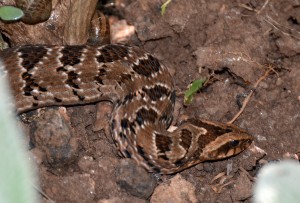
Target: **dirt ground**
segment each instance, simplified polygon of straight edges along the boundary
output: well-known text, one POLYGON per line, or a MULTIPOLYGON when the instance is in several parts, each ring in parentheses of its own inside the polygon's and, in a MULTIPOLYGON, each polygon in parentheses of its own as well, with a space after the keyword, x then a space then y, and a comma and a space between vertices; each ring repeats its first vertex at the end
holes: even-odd
POLYGON ((255 137, 254 145, 248 150, 228 160, 200 164, 175 175, 160 175, 148 173, 138 167, 131 160, 121 159, 110 136, 95 127, 96 105, 90 105, 62 108, 46 109, 42 116, 33 122, 23 124, 27 134, 31 134, 31 151, 38 166, 42 202, 162 202, 166 201, 173 202, 251 202, 254 178, 264 162, 281 159, 288 153, 292 155, 300 152, 300 45, 300 4, 291 0, 266 1, 250 0, 217 0, 207 1, 191 0, 187 1, 173 0, 169 5, 164 15, 160 15, 160 7, 164 1, 160 0, 116 0, 114 6, 106 6, 105 12, 111 16, 113 35, 118 33, 118 24, 123 19, 135 28, 135 33, 129 38, 127 43, 140 46, 157 57, 168 67, 173 76, 177 91, 176 109, 174 122, 175 126, 181 114, 224 122, 230 121, 238 111, 237 96, 242 95, 252 90, 254 93, 242 114, 234 124, 243 128, 255 137), (183 93, 193 80, 207 77, 213 71, 227 68, 251 84, 245 88, 232 82, 228 73, 220 74, 218 80, 196 95, 191 105, 183 107, 183 93), (256 81, 269 69, 273 70, 256 88, 252 88, 256 81), (188 185, 190 189, 186 191, 181 190, 188 185), (55 125, 48 128, 49 122, 55 125), (172 187, 173 183, 179 187, 172 187), (168 190, 168 194, 162 192, 168 190))

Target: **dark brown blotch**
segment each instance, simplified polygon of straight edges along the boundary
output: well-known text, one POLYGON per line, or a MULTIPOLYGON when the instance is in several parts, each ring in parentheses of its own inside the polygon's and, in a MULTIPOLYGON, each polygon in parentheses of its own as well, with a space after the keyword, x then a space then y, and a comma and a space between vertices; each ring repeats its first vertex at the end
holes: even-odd
POLYGON ((86 47, 87 46, 79 45, 77 46, 65 46, 61 51, 62 55, 63 56, 59 58, 60 62, 64 65, 62 66, 66 66, 68 65, 73 66, 80 63, 80 59, 83 53, 83 51, 86 47))
POLYGON ((150 88, 143 87, 142 89, 149 97, 152 101, 157 101, 161 98, 165 97, 166 95, 166 97, 170 95, 170 91, 166 87, 159 85, 155 85, 154 87, 150 88))
POLYGON ((175 103, 176 97, 176 93, 175 90, 173 90, 170 97, 170 100, 174 106, 175 103))
POLYGON ((106 61, 107 63, 106 58, 104 58, 103 54, 100 55, 96 57, 98 63, 106 63, 106 61))
POLYGON ((114 53, 119 59, 122 58, 128 57, 129 55, 128 47, 127 47, 123 45, 110 44, 110 45, 105 46, 106 50, 112 52, 110 53, 114 53))
POLYGON ((123 100, 117 99, 115 103, 115 108, 116 108, 122 105, 122 101, 123 100))
POLYGON ((110 124, 111 130, 114 130, 115 128, 116 120, 114 119, 113 118, 110 124))
POLYGON ((122 140, 127 140, 127 139, 126 135, 122 132, 120 132, 119 135, 122 140))
POLYGON ((121 73, 120 78, 121 78, 121 82, 124 83, 127 81, 131 81, 132 79, 131 75, 129 74, 121 73))
POLYGON ((167 100, 166 102, 165 100, 165 105, 166 105, 163 112, 161 112, 161 117, 159 119, 160 122, 164 122, 166 125, 166 127, 170 126, 171 123, 173 119, 173 116, 174 104, 167 100))
POLYGON ((103 66, 103 68, 100 68, 98 71, 98 76, 105 76, 107 72, 105 68, 108 66, 103 66))
MULTIPOLYGON (((96 76, 95 75, 94 79, 98 84, 103 85, 104 85, 102 77, 96 76)), ((100 89, 99 92, 101 92, 100 89)))
POLYGON ((159 61, 151 55, 146 55, 149 57, 146 59, 140 59, 138 65, 134 64, 132 68, 133 68, 134 71, 140 75, 146 76, 147 77, 151 76, 152 73, 155 73, 159 71, 161 67, 159 61))
POLYGON ((131 158, 131 155, 127 149, 125 149, 124 151, 123 149, 123 154, 126 154, 124 156, 127 158, 131 158))
POLYGON ((85 97, 78 94, 78 93, 74 88, 72 92, 73 94, 73 95, 77 96, 79 101, 84 101, 85 99, 85 97))
POLYGON ((55 102, 60 103, 63 101, 63 100, 56 97, 54 97, 55 102))
POLYGON ((104 85, 103 81, 103 77, 107 75, 107 70, 104 68, 108 68, 106 67, 108 66, 104 65, 102 67, 98 69, 98 73, 97 74, 94 78, 94 80, 98 82, 99 84, 104 85))
POLYGON ((198 143, 197 144, 199 152, 200 154, 202 151, 207 145, 218 137, 226 133, 228 133, 232 131, 231 129, 227 128, 223 128, 219 126, 210 124, 202 121, 198 119, 194 118, 191 118, 186 121, 196 126, 203 128, 207 130, 207 133, 203 136, 201 136, 201 139, 198 139, 198 143))
POLYGON ((47 92, 48 91, 47 88, 39 86, 39 88, 38 86, 39 91, 43 92, 47 92))
POLYGON ((68 80, 67 78, 66 83, 67 84, 72 87, 77 89, 81 89, 80 88, 75 82, 79 77, 79 74, 78 74, 73 71, 69 71, 71 72, 67 72, 68 76, 68 80))
POLYGON ((131 133, 136 134, 135 127, 135 123, 130 123, 130 125, 129 125, 131 133))
POLYGON ((130 93, 125 96, 122 103, 124 105, 128 102, 129 102, 133 99, 135 95, 134 94, 130 92, 130 93))
POLYGON ((71 87, 75 88, 76 89, 80 89, 79 85, 75 81, 79 79, 79 74, 72 70, 73 71, 70 71, 64 67, 62 66, 63 67, 59 67, 55 70, 58 72, 62 72, 66 73, 68 78, 67 79, 65 82, 67 84, 71 87))
POLYGON ((204 122, 199 119, 193 118, 191 118, 186 121, 196 126, 204 128, 208 131, 207 133, 211 134, 210 137, 213 137, 213 135, 215 135, 214 137, 217 138, 219 136, 227 133, 232 132, 232 129, 228 128, 223 128, 217 125, 213 125, 209 123, 204 122))
POLYGON ((153 123, 154 123, 157 118, 157 113, 152 109, 151 108, 148 110, 144 108, 141 108, 136 114, 136 122, 141 126, 146 121, 153 123))
POLYGON ((140 156, 142 156, 145 161, 149 167, 153 169, 156 173, 160 173, 160 169, 154 165, 148 157, 147 157, 145 152, 144 151, 143 147, 142 147, 138 145, 137 148, 137 150, 140 156))
POLYGON ((184 161, 184 157, 183 159, 179 159, 174 162, 174 164, 178 167, 182 166, 185 162, 184 161))
POLYGON ((101 54, 98 56, 96 58, 99 63, 108 63, 116 61, 128 56, 129 53, 127 48, 125 46, 117 45, 109 44, 111 45, 107 45, 100 48, 99 50, 101 54))
POLYGON ((121 126, 123 129, 127 129, 129 126, 129 120, 125 118, 124 117, 121 121, 121 126))
MULTIPOLYGON (((22 78, 25 82, 25 86, 23 88, 23 94, 26 96, 32 96, 31 92, 35 89, 45 89, 43 88, 37 84, 33 78, 32 79, 32 74, 31 74, 27 72, 26 72, 22 74, 22 78)), ((37 98, 33 98, 36 100, 37 100, 37 98)))
POLYGON ((22 57, 22 61, 21 65, 26 69, 29 70, 33 68, 47 53, 47 48, 46 48, 43 46, 31 46, 27 45, 29 46, 23 46, 18 49, 17 52, 21 53, 20 56, 21 59, 22 57))
POLYGON ((171 146, 172 142, 171 138, 167 136, 162 134, 157 134, 156 132, 155 137, 156 146, 157 148, 160 153, 164 153, 171 150, 171 146))
POLYGON ((66 70, 65 67, 61 66, 62 67, 59 67, 55 70, 58 72, 62 71, 63 72, 67 72, 67 68, 66 70))
POLYGON ((170 126, 171 122, 172 122, 173 118, 172 112, 166 112, 164 113, 163 113, 161 117, 159 119, 160 122, 162 122, 166 123, 166 126, 170 126))
POLYGON ((190 132, 190 131, 186 129, 182 129, 181 132, 181 138, 180 145, 187 151, 188 151, 191 145, 192 141, 192 132, 190 132))
POLYGON ((25 87, 23 89, 24 95, 27 96, 32 96, 31 93, 31 91, 34 89, 29 85, 25 85, 25 87))

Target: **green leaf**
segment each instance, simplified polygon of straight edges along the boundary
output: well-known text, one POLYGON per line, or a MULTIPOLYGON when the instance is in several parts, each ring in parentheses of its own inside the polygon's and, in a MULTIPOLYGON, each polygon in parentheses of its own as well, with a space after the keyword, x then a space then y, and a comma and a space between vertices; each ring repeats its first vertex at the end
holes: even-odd
POLYGON ((164 14, 169 3, 171 3, 172 0, 167 0, 161 7, 161 15, 165 15, 164 14))
POLYGON ((203 85, 206 80, 204 79, 194 80, 189 86, 188 89, 185 93, 184 98, 184 105, 187 105, 191 103, 193 99, 194 94, 199 90, 201 89, 203 85))
POLYGON ((14 21, 18 20, 24 16, 24 14, 22 10, 18 8, 11 6, 3 6, 1 7, 0 8, 0 18, 5 21, 14 21))
POLYGON ((25 136, 22 134, 16 121, 16 118, 13 113, 14 112, 12 108, 10 108, 12 103, 12 99, 8 91, 9 89, 3 76, 4 74, 0 68, 0 139, 0 202, 11 203, 34 203, 39 202, 37 198, 37 193, 32 184, 38 187, 38 183, 35 181, 37 176, 32 173, 36 171, 32 166, 33 163, 29 164, 29 155, 25 147, 25 136))
POLYGON ((258 203, 270 203, 268 202, 277 203, 298 203, 300 199, 300 194, 299 190, 300 186, 300 168, 299 161, 294 160, 284 160, 276 162, 265 164, 258 172, 257 178, 255 182, 254 189, 253 201, 251 202, 258 203))

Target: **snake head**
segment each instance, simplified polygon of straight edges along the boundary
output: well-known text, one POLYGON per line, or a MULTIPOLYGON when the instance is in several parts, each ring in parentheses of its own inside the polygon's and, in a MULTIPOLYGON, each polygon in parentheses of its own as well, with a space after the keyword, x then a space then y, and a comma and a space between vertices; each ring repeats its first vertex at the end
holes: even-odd
POLYGON ((219 122, 203 121, 211 127, 206 126, 207 133, 203 136, 207 136, 206 140, 210 138, 210 142, 205 145, 202 151, 200 159, 204 161, 209 160, 215 160, 224 159, 238 154, 246 149, 250 146, 253 141, 253 136, 250 135, 242 129, 236 126, 229 124, 217 123, 219 122))
MULTIPOLYGON (((195 118, 190 118, 183 121, 178 128, 173 133, 172 131, 169 139, 172 139, 171 146, 167 145, 169 151, 165 150, 163 154, 168 158, 167 164, 166 161, 162 164, 168 165, 165 169, 161 167, 160 173, 171 174, 190 167, 204 161, 214 161, 227 158, 238 154, 250 146, 253 141, 253 136, 250 135, 242 129, 231 124, 227 124, 195 118)), ((162 146, 162 139, 157 146, 162 146)), ((155 161, 163 162, 160 158, 155 161)))
POLYGON ((218 137, 214 140, 208 144, 203 149, 201 156, 201 160, 215 160, 224 159, 238 154, 243 151, 247 148, 249 147, 253 140, 253 137, 246 133, 242 133, 230 132, 232 133, 227 133, 218 137))
MULTIPOLYGON (((250 146, 253 140, 253 136, 252 136, 242 129, 234 125, 230 124, 226 124, 218 122, 204 120, 202 119, 190 118, 186 122, 195 127, 199 129, 199 136, 195 144, 198 146, 194 148, 195 152, 196 152, 192 159, 198 159, 197 163, 198 162, 219 160, 220 159, 224 159, 238 154, 243 151, 250 146), (198 158, 196 157, 198 153, 198 158)), ((195 134, 198 131, 194 131, 195 134)))

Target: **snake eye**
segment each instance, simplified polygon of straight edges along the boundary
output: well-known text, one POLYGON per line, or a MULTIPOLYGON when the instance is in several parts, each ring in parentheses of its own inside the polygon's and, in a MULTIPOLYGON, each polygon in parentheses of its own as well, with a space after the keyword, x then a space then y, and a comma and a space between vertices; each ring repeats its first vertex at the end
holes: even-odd
POLYGON ((240 141, 238 140, 231 140, 229 143, 229 147, 232 148, 233 148, 239 145, 240 141))

